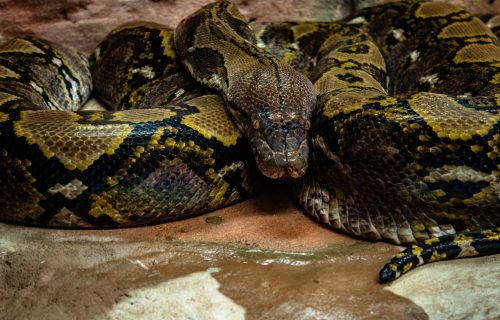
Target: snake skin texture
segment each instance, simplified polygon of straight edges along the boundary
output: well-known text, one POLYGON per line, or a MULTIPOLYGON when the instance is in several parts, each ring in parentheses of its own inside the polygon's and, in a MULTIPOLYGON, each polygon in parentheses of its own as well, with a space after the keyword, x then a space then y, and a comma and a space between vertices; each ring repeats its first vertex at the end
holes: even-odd
POLYGON ((416 266, 432 261, 500 252, 500 51, 497 16, 485 23, 461 9, 446 3, 398 1, 368 8, 341 22, 294 22, 249 24, 232 3, 221 1, 205 6, 182 21, 175 30, 149 22, 132 22, 114 29, 96 49, 89 61, 70 49, 40 39, 17 38, 0 47, 0 191, 1 219, 30 225, 68 227, 110 227, 140 225, 168 221, 206 212, 251 196, 260 188, 260 172, 265 176, 290 180, 301 207, 313 218, 330 227, 361 238, 412 245, 392 259, 380 273, 381 282, 390 281, 416 266), (79 111, 92 91, 111 108, 105 111, 79 111))
MULTIPOLYGON (((319 49, 318 61, 310 76, 318 93, 318 105, 312 121, 311 138, 311 172, 297 187, 300 203, 311 216, 332 227, 364 238, 407 244, 424 241, 425 247, 432 243, 431 256, 422 258, 423 246, 415 246, 385 268, 381 275, 382 281, 388 281, 424 262, 491 252, 499 246, 499 235, 496 229, 500 224, 500 106, 500 49, 497 38, 479 19, 452 5, 432 2, 417 3, 396 2, 368 9, 345 21, 340 31, 320 36, 306 30, 302 37, 322 37, 326 39, 319 49), (484 229, 485 248, 474 246, 478 233, 458 235, 451 242, 447 236, 442 240, 434 237, 484 229)), ((284 51, 294 59, 293 51, 284 51)))
POLYGON ((0 202, 2 219, 33 225, 67 227, 114 227, 158 223, 198 214, 233 203, 252 194, 256 187, 251 151, 227 113, 222 99, 196 84, 181 67, 173 50, 173 30, 149 23, 133 23, 116 29, 98 47, 92 59, 92 76, 98 95, 116 109, 128 109, 109 111, 75 111, 91 92, 90 73, 86 59, 68 49, 63 49, 46 41, 25 38, 13 40, 2 46, 0 56, 0 177, 0 202))
POLYGON ((245 135, 251 146, 260 171, 269 178, 297 178, 303 176, 307 170, 309 152, 307 134, 310 127, 309 120, 316 104, 316 92, 307 77, 265 50, 254 45, 254 36, 245 19, 231 3, 223 1, 205 7, 183 20, 176 28, 175 37, 176 48, 186 67, 195 79, 208 86, 221 92, 238 127, 245 135))

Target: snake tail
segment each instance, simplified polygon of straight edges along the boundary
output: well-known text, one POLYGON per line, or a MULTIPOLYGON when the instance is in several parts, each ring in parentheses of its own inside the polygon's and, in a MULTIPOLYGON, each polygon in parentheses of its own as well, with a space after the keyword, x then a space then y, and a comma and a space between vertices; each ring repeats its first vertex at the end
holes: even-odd
POLYGON ((421 265, 437 261, 496 254, 500 251, 500 231, 497 227, 489 230, 476 231, 431 238, 421 242, 406 249, 392 258, 381 270, 379 274, 379 279, 381 283, 385 283, 393 281, 409 271, 421 265))

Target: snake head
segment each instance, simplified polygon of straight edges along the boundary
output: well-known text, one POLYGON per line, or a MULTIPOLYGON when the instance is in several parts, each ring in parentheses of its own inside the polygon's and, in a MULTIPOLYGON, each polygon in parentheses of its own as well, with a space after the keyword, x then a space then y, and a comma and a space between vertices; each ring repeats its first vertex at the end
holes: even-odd
POLYGON ((308 133, 310 125, 310 118, 316 104, 316 94, 312 83, 302 74, 280 60, 276 60, 271 65, 257 64, 237 74, 230 83, 226 97, 230 111, 234 118, 239 129, 243 132, 251 147, 259 169, 266 176, 273 179, 284 178, 299 178, 307 172, 309 151, 308 142, 308 133))

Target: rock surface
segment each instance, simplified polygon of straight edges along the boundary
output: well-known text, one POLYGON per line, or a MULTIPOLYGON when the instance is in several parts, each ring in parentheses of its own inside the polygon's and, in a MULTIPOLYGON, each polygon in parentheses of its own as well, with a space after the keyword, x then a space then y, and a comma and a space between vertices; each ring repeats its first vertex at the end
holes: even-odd
POLYGON ((277 191, 263 194, 245 202, 198 217, 163 225, 113 230, 66 230, 46 229, 0 224, 0 309, 5 319, 243 319, 285 319, 427 319, 460 318, 494 319, 500 317, 498 282, 500 278, 500 256, 496 256, 433 264, 415 270, 388 287, 377 283, 378 270, 391 256, 399 251, 399 247, 384 243, 375 243, 354 239, 322 227, 301 213, 285 192, 277 191))

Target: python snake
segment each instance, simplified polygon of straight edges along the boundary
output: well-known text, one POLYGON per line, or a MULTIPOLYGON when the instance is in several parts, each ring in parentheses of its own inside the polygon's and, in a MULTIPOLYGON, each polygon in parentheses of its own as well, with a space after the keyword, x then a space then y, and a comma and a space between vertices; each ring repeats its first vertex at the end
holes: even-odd
POLYGON ((393 259, 381 272, 381 281, 389 281, 421 263, 457 257, 500 252, 500 45, 493 31, 498 32, 498 17, 490 20, 491 29, 464 10, 446 3, 397 1, 368 8, 339 23, 319 22, 258 23, 250 26, 234 6, 225 0, 205 6, 185 19, 174 30, 151 22, 132 22, 116 28, 98 46, 89 61, 71 49, 38 38, 15 38, 0 47, 0 219, 37 226, 74 227, 114 227, 159 223, 206 212, 248 197, 258 191, 261 179, 255 168, 269 178, 290 180, 302 209, 324 224, 359 237, 413 245, 393 259), (111 110, 87 111, 80 108, 93 91, 111 110))

